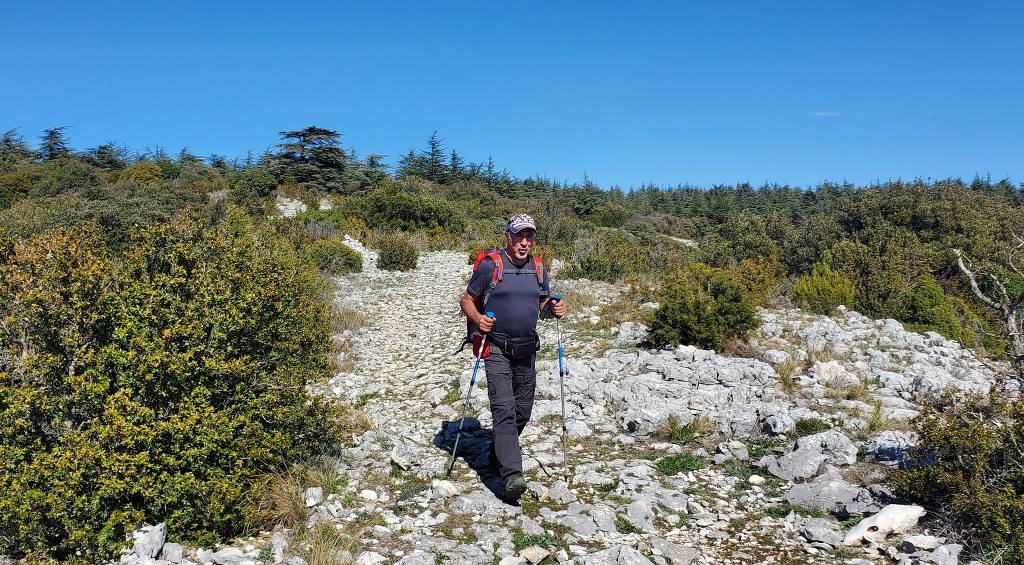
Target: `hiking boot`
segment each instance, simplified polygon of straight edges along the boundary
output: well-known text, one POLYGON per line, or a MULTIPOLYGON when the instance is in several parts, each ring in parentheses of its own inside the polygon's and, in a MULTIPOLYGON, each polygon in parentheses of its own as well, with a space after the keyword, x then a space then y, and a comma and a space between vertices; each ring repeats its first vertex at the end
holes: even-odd
POLYGON ((526 492, 527 488, 526 481, 521 473, 513 473, 505 479, 504 483, 505 491, 505 498, 510 501, 517 501, 526 492))

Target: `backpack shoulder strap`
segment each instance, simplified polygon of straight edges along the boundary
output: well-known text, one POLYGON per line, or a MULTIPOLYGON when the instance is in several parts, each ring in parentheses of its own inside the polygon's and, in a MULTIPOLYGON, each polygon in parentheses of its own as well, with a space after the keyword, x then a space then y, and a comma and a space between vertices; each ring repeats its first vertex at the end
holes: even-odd
POLYGON ((532 257, 535 269, 536 279, 537 277, 538 284, 543 285, 543 267, 542 260, 538 257, 532 257))
POLYGON ((491 276, 491 281, 501 281, 504 269, 504 263, 498 250, 491 249, 479 252, 474 261, 472 269, 472 272, 476 272, 480 264, 486 259, 490 259, 492 262, 494 267, 491 276))
POLYGON ((487 257, 493 261, 494 267, 491 278, 492 281, 500 282, 503 279, 504 265, 500 252, 493 250, 487 253, 487 257))

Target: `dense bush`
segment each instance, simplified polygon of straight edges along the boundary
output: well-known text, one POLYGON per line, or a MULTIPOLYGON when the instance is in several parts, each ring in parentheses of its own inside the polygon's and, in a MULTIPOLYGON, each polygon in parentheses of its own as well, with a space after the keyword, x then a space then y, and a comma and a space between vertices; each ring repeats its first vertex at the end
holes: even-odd
POLYGON ((826 264, 816 264, 810 273, 799 278, 795 283, 793 290, 794 303, 800 307, 821 314, 830 314, 838 305, 845 305, 852 308, 855 292, 853 283, 840 273, 833 270, 826 264))
POLYGON ((756 305, 766 306, 775 298, 781 294, 781 290, 786 278, 785 268, 773 256, 768 258, 746 259, 741 260, 737 265, 728 271, 742 287, 744 291, 756 305))
POLYGON ((379 189, 374 191, 359 199, 354 198, 350 200, 369 226, 391 230, 414 230, 424 228, 442 227, 454 232, 460 232, 464 223, 458 210, 447 201, 427 194, 418 193, 396 182, 389 182, 379 189))
POLYGON ((620 230, 598 229, 583 234, 575 242, 562 275, 567 278, 583 278, 611 282, 616 282, 633 275, 660 276, 687 262, 693 253, 689 247, 669 237, 647 233, 631 233, 620 230))
POLYGON ((159 182, 164 176, 164 171, 159 164, 146 160, 139 160, 120 173, 120 181, 129 181, 141 186, 151 185, 159 182))
POLYGON ((306 393, 306 382, 327 373, 329 318, 321 297, 324 283, 294 253, 267 232, 233 217, 213 229, 187 220, 137 231, 122 257, 107 253, 96 228, 60 229, 4 246, 0 275, 0 455, 0 553, 93 564, 111 556, 138 523, 167 521, 169 529, 186 541, 207 545, 244 527, 261 476, 339 438, 326 407, 306 393))
POLYGON ((362 256, 356 251, 342 242, 335 240, 317 240, 306 246, 304 250, 313 265, 320 271, 330 275, 339 275, 354 272, 361 272, 363 267, 362 256))
POLYGON ((379 269, 398 271, 406 271, 415 269, 418 261, 419 251, 415 244, 405 235, 398 233, 389 233, 381 237, 378 243, 378 256, 377 265, 379 269))
POLYGON ((1004 550, 1005 562, 1024 562, 1024 456, 1019 447, 1024 441, 1024 401, 1003 401, 1001 393, 994 393, 990 401, 976 398, 964 400, 945 407, 927 407, 914 423, 919 439, 912 453, 911 468, 894 471, 891 481, 898 494, 920 503, 936 518, 962 535, 971 549, 1004 550))
POLYGON ((910 331, 935 331, 950 339, 959 341, 969 346, 974 345, 975 339, 974 332, 964 325, 957 310, 957 301, 946 295, 942 288, 931 275, 922 275, 916 279, 904 296, 900 316, 910 331))
POLYGON ((659 296, 660 305, 648 321, 650 342, 655 346, 691 344, 704 348, 720 349, 730 339, 742 337, 757 327, 760 322, 754 303, 737 282, 725 272, 698 263, 674 272, 663 281, 659 296))

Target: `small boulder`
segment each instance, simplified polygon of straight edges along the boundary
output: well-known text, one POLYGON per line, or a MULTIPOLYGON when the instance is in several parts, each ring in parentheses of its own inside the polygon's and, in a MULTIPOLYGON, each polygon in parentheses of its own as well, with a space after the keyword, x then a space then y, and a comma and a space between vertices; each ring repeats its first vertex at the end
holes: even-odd
POLYGON ((316 506, 323 501, 323 489, 320 487, 310 487, 305 490, 304 499, 305 505, 307 508, 316 506))
POLYGON ((824 543, 837 548, 843 541, 843 537, 839 532, 835 530, 831 522, 822 518, 808 518, 800 532, 804 538, 813 543, 824 543))
POLYGON ((140 558, 144 559, 149 558, 156 558, 159 554, 165 542, 167 533, 167 528, 165 523, 160 523, 154 526, 145 526, 133 533, 133 553, 140 558))
POLYGON ((850 546, 857 545, 866 540, 878 543, 883 542, 889 535, 904 532, 916 525, 918 521, 926 512, 921 506, 913 505, 906 505, 892 504, 885 507, 879 512, 861 521, 846 536, 842 544, 850 546))
POLYGON ((534 545, 522 550, 519 555, 532 565, 540 563, 550 555, 549 551, 538 546, 534 545))

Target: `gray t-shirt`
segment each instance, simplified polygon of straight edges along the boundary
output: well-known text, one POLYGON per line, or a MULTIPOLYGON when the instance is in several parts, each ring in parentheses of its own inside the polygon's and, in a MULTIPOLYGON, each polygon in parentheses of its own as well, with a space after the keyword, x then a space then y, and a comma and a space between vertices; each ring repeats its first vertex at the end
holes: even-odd
MULTIPOLYGON (((539 314, 539 303, 541 298, 547 297, 549 292, 547 269, 543 269, 543 283, 538 285, 532 257, 520 268, 512 263, 503 249, 500 253, 505 266, 502 278, 489 297, 485 310, 492 311, 495 315, 494 333, 510 338, 524 337, 534 334, 539 314)), ((467 292, 479 298, 487 291, 495 265, 491 259, 485 259, 478 266, 467 286, 467 292)))

